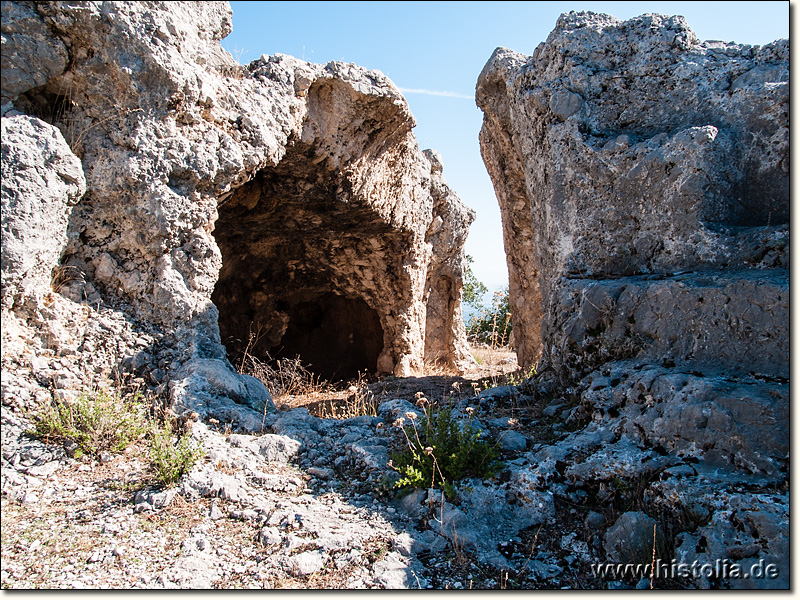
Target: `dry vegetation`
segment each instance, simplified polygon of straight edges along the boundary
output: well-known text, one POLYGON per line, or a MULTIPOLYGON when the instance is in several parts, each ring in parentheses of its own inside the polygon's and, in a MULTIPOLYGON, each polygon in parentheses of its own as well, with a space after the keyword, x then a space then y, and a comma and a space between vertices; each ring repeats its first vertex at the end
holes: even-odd
POLYGON ((397 378, 392 376, 377 380, 364 373, 352 381, 328 382, 318 377, 297 358, 266 362, 248 354, 240 360, 240 371, 258 378, 266 385, 278 409, 306 407, 312 415, 324 418, 344 419, 361 415, 376 415, 377 407, 386 399, 403 398, 413 402, 416 394, 422 391, 428 398, 439 399, 455 395, 466 399, 485 389, 496 386, 520 383, 528 376, 519 369, 515 353, 509 347, 495 347, 484 343, 472 346, 472 354, 476 361, 475 367, 459 377, 436 365, 426 365, 424 373, 418 377, 397 378))

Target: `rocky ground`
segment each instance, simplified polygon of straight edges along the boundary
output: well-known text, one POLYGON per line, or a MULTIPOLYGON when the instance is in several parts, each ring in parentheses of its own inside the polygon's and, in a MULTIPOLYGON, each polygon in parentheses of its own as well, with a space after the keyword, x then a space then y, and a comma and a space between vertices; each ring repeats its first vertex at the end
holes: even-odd
MULTIPOLYGON (((512 353, 493 353, 492 360, 465 377, 392 378, 370 385, 376 396, 391 396, 395 401, 383 403, 383 417, 365 415, 344 419, 314 417, 301 405, 305 401, 318 413, 348 402, 329 391, 327 402, 299 397, 289 398, 276 415, 269 415, 265 430, 277 433, 253 436, 232 433, 222 424, 193 423, 193 435, 207 451, 198 466, 176 486, 165 490, 154 486, 140 446, 132 446, 119 455, 104 454, 99 458, 70 459, 60 447, 46 445, 24 434, 13 440, 7 429, 3 451, 2 586, 7 589, 48 588, 143 588, 166 587, 221 588, 386 588, 403 587, 442 588, 494 588, 543 584, 558 568, 544 540, 535 542, 543 523, 528 541, 519 536, 505 540, 509 557, 517 553, 526 566, 518 572, 481 562, 474 551, 437 533, 436 509, 442 516, 441 498, 422 489, 400 498, 388 487, 386 477, 390 437, 378 427, 412 405, 397 399, 413 399, 421 392, 434 399, 458 393, 463 386, 466 396, 517 366, 512 353)), ((25 421, 6 410, 4 426, 20 430, 25 421)))
MULTIPOLYGON (((649 563, 653 537, 641 533, 655 526, 656 507, 697 471, 639 449, 601 427, 587 427, 576 434, 565 431, 563 413, 573 411, 557 401, 543 406, 514 385, 489 387, 488 366, 466 377, 391 378, 371 384, 373 413, 336 419, 309 413, 325 414, 325 403, 283 407, 266 417, 263 435, 234 433, 226 423, 191 423, 192 436, 205 449, 205 456, 177 485, 165 489, 154 485, 140 446, 94 458, 69 459, 64 450, 20 434, 25 419, 3 407, 2 587, 6 589, 52 588, 262 588, 582 589, 650 587, 650 579, 630 575, 604 579, 593 575, 591 564, 609 558, 624 563, 644 547, 649 563), (436 402, 449 398, 458 415, 473 411, 473 422, 498 441, 502 463, 494 479, 461 481, 456 499, 446 501, 439 490, 421 489, 400 493, 391 485, 398 477, 387 465, 400 436, 393 422, 418 408, 412 403, 422 395, 436 402)), ((788 516, 788 491, 773 488, 768 494, 752 494, 750 502, 760 502, 759 529, 775 531, 754 541, 735 530, 723 540, 745 560, 768 551, 781 552, 781 521, 788 516)), ((676 520, 659 519, 659 546, 682 547, 701 535, 710 515, 698 514, 677 533, 663 526, 676 520)), ((720 587, 718 581, 654 580, 654 587, 720 587)), ((719 537, 708 526, 704 542, 713 545, 719 537)), ((494 367, 495 382, 512 361, 494 367)), ((718 499, 730 509, 731 494, 718 499)), ((753 513, 749 505, 739 515, 753 513)))

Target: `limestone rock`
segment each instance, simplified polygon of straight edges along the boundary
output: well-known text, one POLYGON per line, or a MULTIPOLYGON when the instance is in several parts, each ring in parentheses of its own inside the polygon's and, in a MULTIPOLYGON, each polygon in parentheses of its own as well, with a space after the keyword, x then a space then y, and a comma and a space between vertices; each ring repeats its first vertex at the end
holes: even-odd
MULTIPOLYGON (((607 15, 572 13, 562 15, 550 36, 529 58, 499 47, 480 75, 475 96, 485 115, 481 138, 482 152, 501 206, 510 274, 510 298, 521 365, 531 365, 542 354, 545 362, 573 377, 576 370, 565 362, 563 318, 574 311, 575 301, 590 294, 597 281, 629 276, 631 285, 647 288, 653 278, 681 276, 688 286, 704 286, 702 271, 757 267, 766 279, 779 278, 787 265, 789 192, 788 187, 788 40, 781 40, 760 48, 715 42, 700 43, 682 18, 648 14, 622 23, 607 15)), ((758 324, 760 332, 778 324, 781 352, 788 348, 784 334, 788 287, 781 281, 782 294, 768 302, 779 311, 773 321, 758 324)), ((688 324, 683 318, 667 319, 662 311, 658 317, 669 338, 697 338, 699 332, 681 330, 688 324)), ((745 347, 760 348, 759 331, 753 330, 740 339, 723 341, 741 352, 745 347)), ((722 314, 712 305, 699 307, 695 321, 722 314)), ((739 308, 730 317, 734 330, 748 311, 739 308)), ((673 298, 669 306, 688 310, 691 300, 673 298)), ((644 344, 640 350, 661 356, 665 349, 644 344)), ((620 319, 639 316, 629 309, 619 310, 620 319)), ((595 303, 597 311, 619 308, 595 303)), ((738 365, 749 365, 744 356, 733 361, 738 365)), ((722 331, 728 323, 708 326, 722 331)), ((570 347, 577 360, 584 356, 570 347)), ((751 289, 737 297, 750 298, 751 289)))
POLYGON ((498 444, 501 449, 508 452, 519 452, 525 450, 527 443, 527 438, 523 435, 517 432, 510 430, 502 431, 498 436, 498 444))
MULTIPOLYGON (((789 585, 789 574, 782 558, 789 547, 788 496, 782 495, 773 497, 759 494, 743 494, 724 497, 724 503, 714 514, 708 523, 692 533, 686 532, 679 535, 676 541, 675 557, 678 562, 718 564, 720 560, 735 566, 737 571, 725 578, 724 585, 730 589, 787 589, 789 585)), ((693 574, 697 587, 704 590, 710 587, 713 573, 706 570, 693 574)))
POLYGON ((270 434, 266 434, 258 438, 259 453, 264 456, 267 461, 286 463, 297 454, 301 446, 300 442, 285 436, 270 434))
POLYGON ((759 47, 699 41, 683 18, 649 14, 622 22, 607 15, 572 12, 561 16, 549 38, 529 57, 498 47, 479 76, 475 98, 485 114, 480 146, 501 207, 510 278, 510 301, 520 365, 538 364, 539 386, 549 397, 562 391, 595 406, 586 412, 568 413, 573 423, 590 416, 671 453, 692 450, 697 458, 748 473, 780 477, 788 446, 786 379, 789 374, 789 204, 788 39, 759 47), (636 360, 628 368, 660 367, 661 383, 634 400, 619 361, 636 360), (686 377, 692 377, 693 391, 681 396, 686 377))
POLYGON ((595 372, 580 383, 580 392, 583 412, 597 423, 611 427, 636 439, 644 446, 657 448, 663 452, 703 459, 708 468, 733 467, 745 473, 774 478, 783 478, 789 449, 789 421, 788 384, 765 377, 736 378, 713 372, 681 372, 658 365, 645 365, 635 360, 604 365, 611 378, 604 378, 595 372))
POLYGON ((34 117, 18 115, 2 118, 2 163, 3 167, 2 190, 2 278, 3 284, 2 301, 4 308, 11 308, 15 303, 21 303, 25 296, 41 296, 49 290, 53 271, 67 242, 67 226, 70 209, 86 191, 86 184, 80 161, 72 152, 58 129, 34 117))
POLYGON ((654 544, 656 547, 656 555, 658 556, 659 545, 663 545, 663 532, 658 531, 656 520, 640 511, 631 511, 622 514, 612 526, 606 532, 604 545, 608 562, 622 564, 648 564, 652 558, 654 544))
POLYGON ((63 73, 67 66, 69 56, 66 46, 39 17, 33 9, 20 3, 8 2, 2 5, 2 68, 0 78, 2 85, 2 102, 4 109, 10 104, 9 100, 32 89, 46 84, 48 80, 63 73), (37 61, 28 61, 29 56, 36 56, 37 61))
MULTIPOLYGON (((421 152, 412 131, 415 121, 398 89, 382 73, 339 62, 316 65, 284 55, 264 56, 243 68, 218 43, 231 31, 231 11, 226 2, 81 4, 4 2, 3 7, 3 306, 28 275, 40 283, 56 264, 76 275, 59 288, 60 298, 31 325, 26 315, 15 316, 33 338, 84 320, 62 317, 92 307, 89 323, 105 308, 136 338, 146 332, 159 340, 146 349, 126 346, 102 357, 109 370, 137 371, 181 412, 193 411, 255 430, 273 406, 261 382, 237 375, 228 359, 239 364, 243 354, 260 358, 301 358, 325 378, 347 378, 361 371, 407 375, 419 370, 427 359, 458 370, 471 364, 460 309, 465 237, 474 215, 444 182, 440 158, 433 151, 421 152), (34 196, 41 197, 44 209, 34 213, 29 199, 34 196)), ((86 339, 88 354, 106 338, 75 333, 70 339, 86 339)))

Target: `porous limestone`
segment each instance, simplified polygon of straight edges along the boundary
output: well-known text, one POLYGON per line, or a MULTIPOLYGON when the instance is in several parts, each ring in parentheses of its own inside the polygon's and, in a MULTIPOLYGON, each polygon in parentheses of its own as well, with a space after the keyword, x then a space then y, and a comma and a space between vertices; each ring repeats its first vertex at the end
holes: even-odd
MULTIPOLYGON (((630 417, 628 428, 643 440, 675 449, 685 444, 744 471, 775 475, 788 449, 785 385, 789 369, 789 208, 788 39, 757 47, 698 40, 683 18, 649 14, 623 22, 607 15, 571 12, 560 17, 552 34, 529 57, 498 47, 479 76, 475 98, 485 114, 480 144, 502 211, 510 278, 510 302, 520 365, 538 364, 537 386, 545 395, 564 391, 588 405, 597 394, 575 384, 587 376, 600 382, 621 360, 638 359, 637 369, 648 364, 675 371, 670 377, 709 378, 704 384, 648 387, 644 408, 650 417, 630 417), (759 419, 746 417, 742 402, 758 406, 759 419)), ((619 376, 598 385, 620 400, 606 417, 611 421, 627 413, 619 376)))
MULTIPOLYGON (((622 22, 608 15, 572 12, 561 16, 549 37, 530 57, 499 47, 479 76, 475 97, 484 114, 480 148, 500 203, 509 271, 515 343, 521 366, 536 365, 538 374, 526 384, 559 442, 533 445, 527 477, 537 486, 579 501, 588 493, 609 506, 623 495, 647 510, 626 513, 605 531, 604 551, 609 562, 641 562, 653 551, 653 526, 671 513, 677 533, 665 558, 683 562, 725 560, 747 569, 764 561, 772 564, 788 538, 789 366, 789 42, 782 39, 762 47, 698 40, 683 18, 649 14, 622 22), (770 543, 754 544, 764 528, 770 543), (744 505, 758 516, 746 522, 744 505)), ((710 577, 694 573, 683 578, 699 587, 766 588, 787 586, 785 561, 775 578, 710 577)))
POLYGON ((478 79, 476 98, 485 115, 480 146, 501 206, 510 277, 510 300, 520 364, 533 365, 540 357, 564 382, 586 374, 592 365, 574 364, 590 357, 596 349, 579 346, 585 340, 608 345, 625 334, 634 339, 625 348, 607 349, 612 357, 640 354, 687 364, 715 361, 732 368, 749 368, 752 355, 763 350, 774 374, 786 375, 788 344, 788 220, 789 210, 788 39, 760 47, 699 41, 682 17, 646 15, 622 22, 607 15, 573 12, 560 17, 552 34, 529 57, 498 47, 478 79), (714 338, 712 351, 668 348, 678 338, 705 342, 714 338), (609 299, 590 299, 597 289, 617 283, 609 299), (641 306, 619 306, 629 293, 644 299, 641 306), (586 323, 598 321, 574 336, 571 321, 586 323), (612 340, 604 340, 605 327, 615 319, 612 340), (761 280, 733 291, 740 278, 761 280), (740 276, 732 270, 756 269, 756 274, 740 276), (735 303, 723 311, 715 297, 735 303), (725 346, 732 357, 716 355, 725 346), (671 318, 673 308, 688 313, 671 318))
MULTIPOLYGON (((244 68, 219 43, 232 29, 228 3, 3 3, 3 8, 3 306, 9 319, 20 325, 19 334, 4 336, 4 365, 19 361, 18 353, 5 351, 20 336, 40 338, 57 329, 95 321, 104 309, 122 318, 116 335, 146 339, 105 358, 104 370, 135 374, 160 393, 165 403, 254 429, 271 401, 259 381, 243 378, 231 368, 244 352, 262 359, 299 356, 325 378, 346 378, 361 372, 406 375, 418 372, 427 360, 457 370, 471 365, 460 309, 465 237, 474 215, 445 184, 439 155, 419 149, 412 130, 416 123, 400 91, 383 74, 339 61, 319 66, 284 55, 263 56, 244 68), (17 297, 48 293, 50 313, 17 297)), ((72 337, 61 335, 75 356, 103 342, 82 329, 72 337)))

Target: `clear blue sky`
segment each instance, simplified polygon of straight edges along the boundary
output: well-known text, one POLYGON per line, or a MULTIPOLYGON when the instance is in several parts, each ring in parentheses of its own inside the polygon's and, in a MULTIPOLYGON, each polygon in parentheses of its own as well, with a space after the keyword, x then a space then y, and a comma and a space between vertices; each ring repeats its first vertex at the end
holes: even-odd
POLYGON ((235 1, 231 3, 233 11, 233 33, 221 43, 244 65, 264 54, 284 53, 316 63, 340 60, 383 71, 403 92, 418 123, 415 132, 421 148, 434 148, 443 155, 445 178, 466 204, 478 212, 467 242, 467 253, 474 257, 473 272, 493 290, 508 284, 499 211, 491 183, 480 156, 478 137, 483 115, 474 103, 474 90, 478 75, 495 48, 501 46, 529 55, 552 31, 559 14, 572 10, 602 12, 623 20, 646 13, 682 14, 701 40, 720 40, 759 45, 789 36, 789 2, 750 2, 580 2, 277 2, 235 1))

